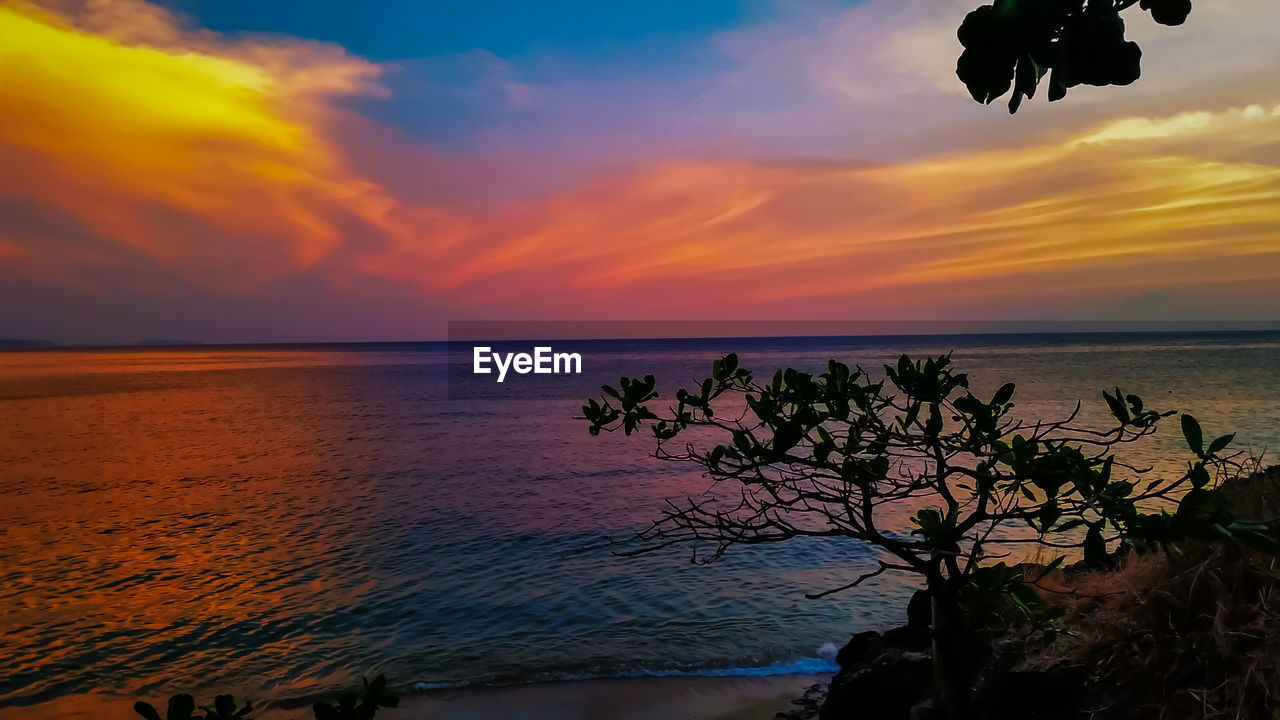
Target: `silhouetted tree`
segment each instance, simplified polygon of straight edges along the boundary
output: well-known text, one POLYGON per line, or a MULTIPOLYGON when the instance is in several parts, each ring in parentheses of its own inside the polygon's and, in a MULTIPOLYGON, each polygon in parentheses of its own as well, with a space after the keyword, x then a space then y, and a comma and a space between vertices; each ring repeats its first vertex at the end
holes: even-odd
MULTIPOLYGON (((197 715, 194 697, 188 694, 176 694, 169 699, 164 720, 199 720, 202 716, 203 720, 246 720, 253 711, 252 704, 247 702, 243 706, 238 707, 233 696, 229 694, 218 695, 212 706, 202 707, 203 716, 197 715)), ((135 712, 148 720, 162 720, 158 711, 148 703, 141 701, 134 703, 135 712)))
POLYGON ((1008 105, 1011 113, 1016 112, 1024 97, 1032 98, 1041 79, 1048 75, 1048 97, 1051 102, 1065 97, 1068 88, 1078 85, 1127 85, 1139 79, 1141 51, 1136 43, 1125 40, 1121 12, 1137 4, 1159 24, 1174 26, 1184 23, 1191 10, 1191 0, 996 0, 969 13, 957 32, 964 49, 957 65, 957 73, 975 100, 988 104, 1013 89, 1008 105))
POLYGON ((1093 565, 1104 565, 1119 545, 1142 550, 1188 538, 1230 538, 1275 552, 1276 545, 1265 526, 1234 523, 1217 484, 1237 463, 1221 454, 1234 437, 1226 434, 1206 444, 1197 420, 1186 414, 1180 420, 1193 459, 1184 474, 1145 480, 1146 471, 1117 459, 1113 450, 1152 434, 1165 414, 1148 409, 1136 395, 1102 393, 1116 422, 1098 430, 1076 422, 1080 408, 1058 421, 1029 421, 1011 416, 1015 386, 1007 383, 988 398, 972 394, 967 375, 954 371, 948 355, 914 362, 905 355, 878 380, 833 359, 818 377, 789 367, 762 384, 731 354, 713 362, 711 375, 694 387, 676 391, 673 404, 660 411, 655 377, 625 378, 582 407, 591 434, 649 427, 656 441, 653 457, 697 467, 714 483, 709 493, 672 502, 651 526, 624 540, 619 555, 635 555, 693 542, 695 562, 712 562, 733 546, 778 542, 804 537, 843 537, 870 544, 881 551, 875 568, 810 598, 850 589, 892 570, 917 575, 932 606, 936 706, 954 709, 965 705, 969 680, 954 659, 972 608, 979 604, 1036 619, 1038 598, 1000 558, 1017 545, 1059 553, 1050 569, 1074 552, 1093 565))
POLYGON ((386 677, 380 674, 371 681, 362 677, 362 691, 349 691, 340 695, 337 703, 317 702, 313 704, 313 713, 316 720, 372 720, 380 708, 398 708, 399 698, 388 689, 386 677))
MULTIPOLYGON (((379 708, 398 708, 399 697, 389 689, 385 675, 380 674, 370 680, 366 677, 361 678, 362 686, 360 690, 348 690, 338 695, 336 702, 315 701, 312 708, 315 720, 373 720, 379 708)), ((252 704, 247 702, 239 708, 231 694, 217 695, 213 705, 202 707, 203 715, 197 713, 195 700, 192 695, 183 693, 170 696, 163 719, 154 706, 144 701, 137 701, 133 707, 135 712, 147 720, 249 720, 254 710, 252 704)))

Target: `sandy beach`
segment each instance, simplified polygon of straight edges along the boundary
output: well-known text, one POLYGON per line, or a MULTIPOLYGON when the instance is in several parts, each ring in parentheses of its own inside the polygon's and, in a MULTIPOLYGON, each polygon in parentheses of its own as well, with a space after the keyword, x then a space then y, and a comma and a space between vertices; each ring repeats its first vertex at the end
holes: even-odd
MULTIPOLYGON (((827 675, 789 675, 768 677, 694 677, 607 679, 533 684, 496 688, 479 688, 400 693, 400 707, 381 711, 378 717, 388 720, 772 720, 778 712, 796 709, 792 701, 802 696, 809 686, 829 680, 827 675)), ((60 698, 23 711, 23 717, 40 720, 137 720, 131 708, 135 698, 107 693, 91 693, 60 698)), ((257 720, 309 720, 313 716, 308 702, 289 706, 255 703, 261 709, 252 716, 257 720)), ((163 709, 164 698, 147 696, 146 700, 163 709)), ((208 699, 202 696, 197 699, 204 704, 208 699)))
POLYGON ((792 702, 814 683, 825 682, 830 677, 804 675, 749 678, 658 678, 610 679, 538 684, 493 689, 436 691, 402 698, 402 709, 394 715, 415 720, 771 720, 777 712, 794 709, 792 702))

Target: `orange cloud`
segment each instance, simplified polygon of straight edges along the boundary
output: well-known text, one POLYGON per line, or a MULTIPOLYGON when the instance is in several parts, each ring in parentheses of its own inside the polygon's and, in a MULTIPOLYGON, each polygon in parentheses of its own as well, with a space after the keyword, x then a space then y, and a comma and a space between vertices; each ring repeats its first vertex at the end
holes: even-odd
POLYGON ((448 247, 408 242, 396 251, 366 260, 369 271, 418 282, 430 293, 447 294, 462 306, 482 303, 536 313, 539 307, 609 309, 629 316, 691 309, 714 316, 736 306, 758 314, 820 298, 829 312, 876 316, 892 303, 911 314, 948 313, 974 298, 987 312, 1036 311, 1035 297, 1062 289, 1114 298, 1156 287, 1255 282, 1280 277, 1280 167, 1254 159, 1280 129, 1280 109, 1253 106, 1242 110, 1114 121, 1053 145, 958 154, 900 164, 796 163, 674 159, 599 179, 535 203, 454 226, 448 247), (555 302, 554 294, 574 299, 573 304, 555 302))
MULTIPOLYGON (((90 234, 201 278, 251 283, 312 264, 338 247, 345 217, 375 224, 384 222, 389 202, 376 185, 345 172, 339 152, 326 141, 322 130, 335 113, 331 103, 337 96, 380 92, 378 67, 330 45, 282 40, 230 42, 208 32, 184 31, 167 11, 136 1, 86 3, 71 15, 23 4, 0 4, 0 161, 7 168, 0 180, 0 194, 75 219, 90 234)), ((27 238, 26 245, 39 245, 41 238, 27 238)))
MULTIPOLYGON (((1280 108, 1273 103, 1225 111, 1111 119, 1082 131, 1060 131, 1027 146, 956 152, 894 163, 667 157, 603 173, 546 195, 490 204, 426 204, 390 189, 484 175, 496 187, 509 180, 494 165, 443 156, 339 106, 346 95, 384 95, 378 66, 331 45, 277 38, 237 40, 183 26, 168 12, 136 0, 102 0, 43 7, 0 3, 0 200, 55 217, 0 224, 0 265, 56 282, 126 269, 222 290, 247 289, 321 268, 335 298, 357 286, 409 288, 440 316, 649 318, 666 315, 869 318, 1070 315, 1086 301, 1123 310, 1123 299, 1155 290, 1211 298, 1219 309, 1255 302, 1259 284, 1280 280, 1280 162, 1272 142, 1280 128, 1280 108)), ((1260 313, 1280 311, 1276 298, 1263 298, 1260 313)))

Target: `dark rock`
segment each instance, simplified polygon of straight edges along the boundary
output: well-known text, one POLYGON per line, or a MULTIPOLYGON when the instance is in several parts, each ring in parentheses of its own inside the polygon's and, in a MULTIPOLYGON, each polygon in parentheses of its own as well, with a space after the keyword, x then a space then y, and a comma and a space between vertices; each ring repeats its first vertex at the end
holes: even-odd
POLYGON ((885 647, 894 648, 907 651, 920 652, 925 652, 929 650, 931 642, 931 631, 927 625, 922 627, 903 626, 886 631, 881 638, 885 647))
POLYGON ((917 652, 927 652, 930 645, 930 632, 928 626, 920 627, 903 626, 882 632, 868 631, 855 634, 846 645, 837 652, 836 661, 842 668, 858 669, 871 663, 880 655, 890 650, 917 652))
POLYGON ((932 622, 932 612, 931 601, 928 594, 923 590, 917 590, 910 598, 907 608, 907 628, 921 628, 926 629, 930 627, 932 622))
POLYGON ((929 656, 922 653, 888 649, 868 664, 858 669, 843 669, 833 678, 819 715, 820 720, 909 720, 911 708, 927 699, 930 691, 931 663, 929 656))
POLYGON ((789 711, 780 712, 775 715, 774 720, 813 720, 818 717, 819 710, 825 698, 826 692, 825 686, 819 683, 815 683, 807 688, 802 697, 792 700, 792 704, 799 707, 789 711))
POLYGON ((911 707, 929 697, 931 677, 929 649, 931 640, 929 624, 896 627, 883 633, 869 631, 855 634, 837 654, 836 660, 841 669, 832 679, 819 717, 823 720, 907 720, 911 707))
POLYGON ((921 702, 912 707, 909 714, 909 720, 937 720, 938 714, 935 710, 932 699, 921 702))
POLYGON ((1080 715, 1085 696, 1082 690, 1086 680, 1082 673, 1063 670, 1047 671, 1004 671, 993 673, 979 690, 975 703, 982 720, 1072 720, 1080 715))
POLYGON ((843 668, 867 663, 883 650, 884 644, 881 640, 881 634, 875 631, 868 631, 854 634, 849 642, 839 650, 836 656, 836 662, 843 668))

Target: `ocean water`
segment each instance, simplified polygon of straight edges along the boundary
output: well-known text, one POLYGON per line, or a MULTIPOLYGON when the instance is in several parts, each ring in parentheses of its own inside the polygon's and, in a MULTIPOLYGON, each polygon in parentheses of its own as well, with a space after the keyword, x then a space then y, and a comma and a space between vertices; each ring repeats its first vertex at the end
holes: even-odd
MULTIPOLYGON (((954 352, 954 360, 986 393, 1010 379, 1018 383, 1018 412, 1030 417, 1059 417, 1083 400, 1085 419, 1105 417, 1099 391, 1116 385, 1144 396, 1150 407, 1193 411, 1211 436, 1236 430, 1238 448, 1274 454, 1280 446, 1280 333, 1244 333, 605 341, 575 344, 585 359, 582 376, 510 378, 503 383, 460 372, 471 360, 438 344, 23 351, 0 355, 0 711, 37 717, 66 698, 94 694, 127 696, 222 690, 285 703, 339 686, 368 670, 385 671, 401 689, 643 675, 741 675, 820 671, 830 668, 830 649, 857 631, 901 623, 911 586, 892 576, 850 593, 809 601, 803 594, 847 583, 873 560, 866 548, 840 541, 797 541, 736 551, 714 566, 692 565, 684 549, 627 559, 578 549, 646 525, 667 498, 703 491, 708 482, 685 468, 646 459, 646 438, 590 437, 575 416, 584 399, 621 374, 656 373, 665 392, 706 372, 713 357, 734 350, 762 376, 785 364, 821 371, 830 356, 875 370, 901 353, 954 352)), ((1187 457, 1175 424, 1125 457, 1163 471, 1183 468, 1187 457)))

